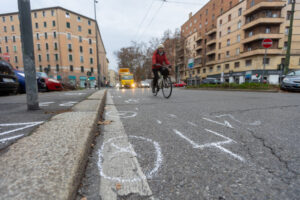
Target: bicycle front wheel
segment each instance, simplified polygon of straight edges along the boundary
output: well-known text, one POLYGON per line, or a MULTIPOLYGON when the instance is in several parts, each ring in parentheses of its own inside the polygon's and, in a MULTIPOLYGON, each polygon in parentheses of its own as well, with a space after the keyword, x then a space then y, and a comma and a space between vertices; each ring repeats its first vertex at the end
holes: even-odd
POLYGON ((171 78, 169 77, 165 78, 162 80, 162 91, 163 95, 165 98, 169 98, 171 96, 172 92, 172 85, 171 78))

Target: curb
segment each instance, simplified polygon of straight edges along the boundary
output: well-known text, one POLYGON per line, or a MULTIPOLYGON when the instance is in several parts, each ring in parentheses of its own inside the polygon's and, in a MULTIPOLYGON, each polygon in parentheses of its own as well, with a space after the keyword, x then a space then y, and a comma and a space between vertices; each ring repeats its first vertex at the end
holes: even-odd
POLYGON ((71 112, 64 113, 54 116, 48 121, 40 126, 29 136, 21 139, 10 147, 0 158, 0 193, 1 199, 12 200, 24 200, 28 199, 33 200, 61 200, 75 199, 79 185, 84 174, 92 142, 97 132, 97 122, 103 113, 106 100, 107 90, 101 90, 96 92, 83 101, 74 106, 71 112))
POLYGON ((253 90, 243 89, 245 90, 237 89, 218 89, 202 88, 184 88, 187 90, 197 90, 212 91, 224 91, 239 92, 251 92, 266 93, 278 93, 281 91, 279 90, 253 90))

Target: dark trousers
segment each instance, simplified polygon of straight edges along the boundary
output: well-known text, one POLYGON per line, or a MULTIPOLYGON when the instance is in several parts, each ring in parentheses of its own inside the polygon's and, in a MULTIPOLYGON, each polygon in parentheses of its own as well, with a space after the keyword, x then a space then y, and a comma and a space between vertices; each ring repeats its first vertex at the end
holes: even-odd
POLYGON ((152 69, 154 75, 153 82, 153 87, 156 87, 157 86, 157 82, 159 78, 159 76, 158 72, 160 72, 162 75, 162 68, 157 68, 159 69, 152 69))

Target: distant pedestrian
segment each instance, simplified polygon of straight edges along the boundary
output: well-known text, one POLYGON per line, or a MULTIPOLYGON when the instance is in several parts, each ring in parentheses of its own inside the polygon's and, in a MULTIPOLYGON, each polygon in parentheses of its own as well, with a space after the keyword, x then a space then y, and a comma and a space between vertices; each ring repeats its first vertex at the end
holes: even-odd
POLYGON ((87 88, 87 82, 84 83, 85 88, 87 88))

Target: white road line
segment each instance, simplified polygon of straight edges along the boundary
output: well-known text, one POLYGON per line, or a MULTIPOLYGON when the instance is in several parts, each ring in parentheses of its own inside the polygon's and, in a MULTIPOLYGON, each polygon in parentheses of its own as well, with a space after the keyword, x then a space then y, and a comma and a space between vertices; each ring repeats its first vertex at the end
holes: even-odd
POLYGON ((22 123, 6 124, 0 124, 0 128, 2 126, 6 127, 11 126, 22 126, 23 124, 23 127, 22 127, 8 131, 7 131, 0 133, 0 136, 9 134, 10 133, 20 131, 34 126, 44 123, 42 122, 31 122, 27 123, 22 123))
POLYGON ((161 124, 163 123, 159 120, 157 120, 158 125, 159 124, 161 124))
POLYGON ((19 135, 7 138, 1 139, 0 138, 0 143, 4 143, 11 140, 23 137, 24 135, 25 134, 20 134, 22 135, 19 135))
POLYGON ((51 104, 56 103, 54 102, 43 102, 38 104, 40 105, 38 106, 45 107, 46 107, 50 105, 51 104))
POLYGON ((193 147, 194 148, 199 148, 200 146, 190 139, 188 138, 180 132, 178 130, 174 129, 173 130, 175 134, 176 134, 190 143, 193 147))
POLYGON ((211 130, 207 129, 205 129, 206 131, 214 134, 218 136, 231 141, 235 143, 237 143, 237 142, 230 138, 220 134, 211 130))
POLYGON ((233 127, 228 121, 224 121, 224 123, 219 122, 206 118, 201 118, 207 121, 221 125, 226 127, 233 128, 233 127))
POLYGON ((169 116, 173 118, 177 118, 177 116, 173 114, 169 114, 169 116))
POLYGON ((140 109, 136 107, 135 109, 138 111, 140 109))
POLYGON ((64 107, 70 107, 79 102, 74 102, 76 101, 73 102, 72 100, 71 102, 67 102, 65 103, 59 104, 59 106, 64 107))
POLYGON ((216 145, 214 146, 224 152, 229 154, 235 158, 243 162, 245 162, 245 159, 240 156, 236 154, 235 154, 227 149, 219 145, 216 145))
POLYGON ((195 123, 188 121, 187 123, 191 125, 191 126, 198 127, 195 123))
POLYGON ((233 115, 229 114, 224 114, 222 115, 216 116, 216 118, 228 117, 237 122, 243 124, 247 124, 253 126, 257 126, 261 125, 261 121, 256 121, 252 123, 244 123, 235 118, 233 115))

